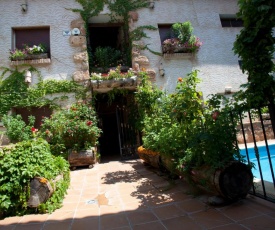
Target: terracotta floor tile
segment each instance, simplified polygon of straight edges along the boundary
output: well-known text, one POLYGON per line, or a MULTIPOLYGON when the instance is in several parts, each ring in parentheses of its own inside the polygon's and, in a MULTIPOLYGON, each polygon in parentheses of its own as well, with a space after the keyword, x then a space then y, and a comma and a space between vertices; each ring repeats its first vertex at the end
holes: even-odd
POLYGON ((218 226, 220 227, 210 228, 213 230, 247 230, 247 228, 239 224, 227 224, 229 225, 218 226))
POLYGON ((74 202, 76 203, 63 203, 62 207, 61 208, 56 210, 56 212, 72 211, 74 211, 76 208, 78 204, 79 203, 74 202))
POLYGON ((181 217, 177 217, 165 220, 162 220, 162 222, 167 229, 170 230, 180 230, 184 229, 191 230, 203 229, 202 227, 198 225, 187 216, 179 216, 181 217))
POLYGON ((139 211, 135 211, 127 213, 126 214, 128 218, 132 225, 135 225, 150 222, 158 220, 157 218, 151 211, 147 210, 143 210, 139 211))
POLYGON ((48 214, 39 214, 35 215, 27 215, 23 216, 23 217, 20 222, 20 224, 30 224, 39 223, 43 223, 47 220, 50 215, 48 214))
POLYGON ((224 209, 220 209, 220 210, 222 213, 235 221, 237 221, 253 217, 261 215, 261 213, 244 204, 241 204, 237 203, 232 205, 222 208, 224 209))
POLYGON ((70 219, 69 221, 65 221, 61 222, 60 221, 54 222, 48 222, 44 225, 43 230, 70 230, 70 229, 72 222, 70 219))
POLYGON ((38 224, 18 224, 15 228, 15 230, 38 230, 42 229, 44 223, 40 223, 38 224))
POLYGON ((162 219, 167 219, 179 216, 184 216, 186 213, 182 210, 173 204, 169 205, 166 205, 162 207, 156 208, 153 209, 153 211, 157 216, 159 219, 164 220, 162 219))
POLYGON ((125 227, 129 227, 129 223, 125 215, 121 214, 116 214, 118 215, 104 215, 100 217, 100 229, 103 230, 117 228, 125 227))
POLYGON ((265 215, 261 215, 263 216, 258 216, 256 217, 243 220, 237 222, 243 225, 249 229, 257 230, 263 229, 261 230, 274 229, 275 227, 275 219, 265 215))
POLYGON ((13 217, 6 217, 5 219, 1 220, 0 221, 0 226, 3 226, 15 224, 19 223, 23 218, 23 216, 15 216, 13 217))
POLYGON ((93 208, 88 209, 76 210, 75 213, 74 218, 77 219, 81 218, 94 217, 98 217, 100 213, 99 210, 100 210, 99 207, 95 207, 92 209, 93 208))
POLYGON ((80 195, 66 195, 63 200, 63 203, 71 203, 78 202, 80 198, 80 195))
POLYGON ((0 230, 14 230, 16 226, 17 225, 13 225, 1 226, 0 224, 0 230))
POLYGON ((196 212, 203 211, 209 208, 208 207, 208 206, 201 202, 201 201, 194 199, 190 199, 192 200, 187 200, 182 202, 178 202, 177 205, 177 206, 185 211, 185 212, 190 213, 196 212))
POLYGON ((137 201, 135 202, 124 204, 124 209, 125 211, 144 210, 148 209, 148 207, 144 202, 140 201, 137 201))
POLYGON ((98 203, 96 199, 91 199, 91 200, 83 202, 79 202, 77 208, 77 210, 90 209, 96 209, 94 208, 99 207, 98 203))
POLYGON ((158 221, 156 222, 152 222, 138 225, 134 225, 133 228, 133 230, 163 230, 167 229, 161 224, 162 223, 158 221))
POLYGON ((208 210, 195 213, 190 215, 190 217, 207 229, 228 224, 233 223, 233 221, 225 216, 221 213, 218 211, 212 209, 208 209, 208 210))
POLYGON ((71 230, 91 230, 95 229, 95 230, 99 229, 99 219, 98 217, 96 218, 86 218, 74 220, 72 224, 71 230))
POLYGON ((124 211, 124 210, 123 206, 119 205, 103 205, 101 206, 100 207, 100 215, 111 214, 116 214, 124 211))
POLYGON ((68 211, 58 212, 56 211, 52 213, 49 217, 47 221, 48 224, 48 222, 63 221, 71 221, 71 219, 72 219, 74 215, 74 211, 68 211))

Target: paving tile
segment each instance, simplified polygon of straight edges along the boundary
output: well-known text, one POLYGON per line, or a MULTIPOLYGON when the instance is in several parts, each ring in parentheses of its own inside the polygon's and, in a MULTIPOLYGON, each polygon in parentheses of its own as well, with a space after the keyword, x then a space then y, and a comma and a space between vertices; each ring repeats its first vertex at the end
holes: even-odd
POLYGON ((167 229, 162 225, 162 223, 158 221, 156 222, 152 222, 138 225, 134 225, 133 228, 133 230, 163 230, 167 229))
POLYGON ((1 220, 0 221, 0 226, 5 226, 19 223, 23 218, 23 216, 16 216, 12 217, 6 217, 5 219, 1 220))
POLYGON ((148 210, 142 210, 140 211, 136 211, 130 212, 126 214, 128 218, 132 225, 135 225, 150 222, 158 220, 155 214, 148 210))
POLYGON ((258 230, 274 229, 275 227, 275 219, 265 215, 261 215, 261 216, 254 217, 239 221, 237 222, 243 225, 249 229, 258 230))
POLYGON ((230 224, 217 227, 211 228, 213 230, 247 230, 247 228, 239 224, 237 224, 233 223, 235 224, 230 224))
POLYGON ((43 226, 43 230, 69 230, 71 226, 72 222, 71 220, 67 220, 69 221, 64 221, 48 222, 43 226))
POLYGON ((16 225, 15 230, 38 230, 42 229, 44 223, 40 223, 38 224, 20 224, 16 225))
POLYGON ((100 226, 99 226, 101 230, 105 230, 109 229, 125 227, 129 227, 129 223, 125 215, 121 214, 117 214, 115 215, 104 215, 100 217, 100 226))
POLYGON ((193 219, 202 226, 206 228, 206 229, 224 225, 228 224, 233 223, 233 221, 225 216, 221 213, 218 211, 212 209, 208 209, 208 210, 195 213, 190 215, 191 218, 193 219))
POLYGON ((48 224, 48 222, 63 221, 69 221, 73 218, 74 214, 74 211, 56 211, 52 213, 49 217, 47 221, 48 224))
POLYGON ((23 216, 23 217, 20 222, 20 224, 28 224, 43 223, 48 219, 50 215, 48 214, 38 214, 36 215, 27 215, 23 216))
POLYGON ((173 204, 169 205, 167 205, 162 207, 154 208, 153 211, 157 216, 158 218, 162 220, 171 218, 179 216, 184 216, 186 213, 175 205, 173 204))
POLYGON ((192 230, 203 229, 203 228, 190 219, 188 216, 179 216, 181 217, 169 218, 171 219, 162 220, 163 225, 169 230, 177 230, 188 229, 192 230))
POLYGON ((71 228, 71 230, 86 230, 99 229, 99 218, 97 217, 92 217, 94 218, 89 218, 77 219, 73 221, 71 228))
POLYGON ((100 206, 100 215, 110 214, 114 214, 122 212, 124 210, 123 206, 119 205, 113 205, 115 206, 109 205, 104 205, 100 206))
POLYGON ((71 203, 78 202, 80 198, 80 195, 66 195, 63 200, 63 203, 71 203))
POLYGON ((123 206, 125 211, 144 210, 148 209, 148 207, 144 202, 140 201, 136 201, 134 202, 128 203, 123 206))
POLYGON ((199 211, 203 211, 209 208, 208 207, 208 206, 201 202, 201 201, 194 199, 190 199, 192 200, 187 200, 182 202, 178 202, 176 205, 183 210, 188 213, 199 212, 199 211))
POLYGON ((1 226, 0 224, 0 230, 14 230, 16 226, 17 225, 11 225, 1 226))
POLYGON ((75 203, 63 203, 62 207, 61 208, 56 210, 56 212, 72 211, 74 211, 76 208, 78 204, 78 202, 73 202, 75 203))
POLYGON ((242 203, 236 203, 225 207, 219 210, 223 213, 223 214, 232 219, 235 221, 237 221, 249 218, 255 217, 261 215, 261 213, 242 203))
POLYGON ((92 217, 98 217, 100 212, 99 209, 99 207, 93 207, 95 208, 87 209, 76 210, 74 216, 75 219, 83 218, 92 217))

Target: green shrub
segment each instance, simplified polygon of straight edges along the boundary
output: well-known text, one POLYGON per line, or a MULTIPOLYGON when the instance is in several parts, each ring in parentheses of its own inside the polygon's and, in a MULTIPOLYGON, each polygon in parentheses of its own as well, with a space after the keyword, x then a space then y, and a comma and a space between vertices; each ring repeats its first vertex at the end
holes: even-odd
POLYGON ((35 120, 35 117, 33 116, 29 116, 28 119, 29 123, 27 124, 24 122, 21 115, 13 115, 15 116, 9 115, 4 115, 2 119, 3 123, 6 128, 6 134, 11 142, 16 142, 21 141, 28 140, 32 138, 32 128, 34 124, 35 120))
POLYGON ((50 118, 45 118, 42 124, 39 135, 46 139, 50 143, 52 151, 54 155, 59 155, 69 149, 79 150, 88 149, 91 147, 96 145, 99 136, 101 132, 97 125, 98 121, 94 109, 90 105, 83 103, 73 104, 69 109, 62 109, 52 114, 50 118))
POLYGON ((60 206, 69 184, 69 165, 62 157, 54 157, 51 153, 49 144, 44 140, 39 138, 36 139, 20 142, 11 148, 5 148, 0 151, 0 213, 4 213, 4 216, 21 215, 38 212, 40 213, 51 212, 60 206), (50 181, 62 173, 64 180, 59 181, 56 185, 56 190, 50 199, 45 204, 41 204, 37 209, 29 208, 27 206, 27 202, 29 198, 30 190, 29 184, 31 179, 35 177, 43 177, 50 181))

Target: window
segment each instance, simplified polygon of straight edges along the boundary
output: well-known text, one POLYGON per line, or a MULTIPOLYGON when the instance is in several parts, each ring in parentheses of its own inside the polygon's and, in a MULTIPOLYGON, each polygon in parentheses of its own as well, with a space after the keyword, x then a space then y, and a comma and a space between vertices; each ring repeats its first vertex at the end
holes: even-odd
POLYGON ((235 15, 222 15, 221 13, 220 18, 220 19, 222 27, 243 27, 243 21, 241 19, 237 19, 235 15))
POLYGON ((158 27, 161 41, 161 45, 162 44, 164 40, 174 37, 172 30, 172 24, 159 24, 158 27))
POLYGON ((48 52, 49 56, 50 54, 50 28, 48 27, 40 27, 36 28, 14 28, 13 31, 14 47, 12 48, 23 49, 25 44, 26 45, 31 46, 36 45, 43 44, 46 48, 48 52))

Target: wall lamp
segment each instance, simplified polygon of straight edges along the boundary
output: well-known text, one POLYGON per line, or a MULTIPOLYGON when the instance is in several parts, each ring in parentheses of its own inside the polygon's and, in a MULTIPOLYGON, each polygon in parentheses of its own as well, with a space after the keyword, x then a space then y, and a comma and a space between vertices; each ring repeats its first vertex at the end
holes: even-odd
POLYGON ((25 3, 24 3, 20 5, 21 7, 21 11, 24 13, 26 13, 28 9, 28 5, 26 0, 25 3))
POLYGON ((32 75, 30 71, 28 69, 25 73, 25 83, 30 84, 32 80, 32 75))
POLYGON ((164 77, 165 73, 165 69, 163 67, 162 62, 159 67, 159 70, 160 76, 164 77))

